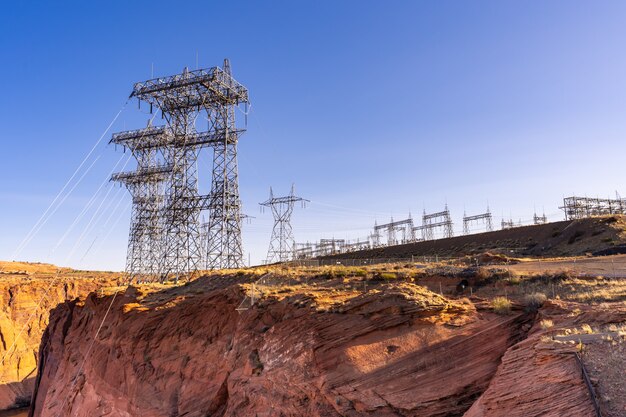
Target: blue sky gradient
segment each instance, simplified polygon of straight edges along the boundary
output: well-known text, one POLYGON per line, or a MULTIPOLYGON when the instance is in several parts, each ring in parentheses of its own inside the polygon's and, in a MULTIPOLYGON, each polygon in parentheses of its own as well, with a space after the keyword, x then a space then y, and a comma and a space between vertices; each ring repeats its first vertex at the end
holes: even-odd
MULTIPOLYGON (((448 203, 460 234, 462 212, 479 213, 489 204, 498 224, 502 217, 528 222, 535 208, 555 220, 563 218, 558 209, 563 195, 615 196, 615 191, 624 192, 626 69, 626 2, 538 2, 486 1, 481 2, 355 1, 184 2, 184 7, 165 1, 75 2, 12 2, 4 4, 0 19, 2 99, 0 103, 0 137, 3 157, 0 166, 0 258, 50 262, 82 268, 123 270, 129 219, 129 194, 107 182, 84 217, 64 235, 123 154, 106 144, 112 132, 143 127, 150 116, 131 101, 86 163, 94 166, 29 244, 16 254, 16 249, 126 101, 134 82, 178 72, 185 66, 211 67, 230 57, 235 77, 249 88, 252 102, 246 134, 239 143, 240 188, 245 212, 257 217, 244 230, 245 251, 255 264, 265 257, 272 224, 270 213, 259 214, 258 203, 266 199, 271 184, 276 194, 287 193, 292 182, 300 195, 313 201, 306 209, 296 208, 293 223, 297 241, 313 241, 322 237, 365 238, 374 222, 439 210, 448 203), (99 206, 104 214, 92 216, 99 206), (93 229, 85 228, 93 216, 93 229)), ((208 183, 211 161, 207 153, 199 165, 202 180, 208 183)))

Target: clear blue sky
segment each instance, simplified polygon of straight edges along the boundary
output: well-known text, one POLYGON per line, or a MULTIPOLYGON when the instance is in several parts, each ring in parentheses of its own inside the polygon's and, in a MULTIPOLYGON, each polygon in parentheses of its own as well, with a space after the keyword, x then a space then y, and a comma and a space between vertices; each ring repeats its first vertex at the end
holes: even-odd
MULTIPOLYGON (((253 105, 246 134, 240 142, 240 185, 245 211, 257 217, 244 229, 244 249, 256 263, 265 257, 272 223, 269 213, 259 214, 258 206, 273 185, 276 194, 286 193, 295 181, 298 193, 313 201, 309 208, 296 210, 293 223, 297 242, 326 237, 365 237, 374 222, 442 209, 447 201, 460 233, 462 212, 479 213, 489 204, 499 224, 501 216, 528 221, 535 207, 555 220, 563 217, 557 208, 564 194, 612 197, 616 190, 623 192, 626 121, 626 2, 511 2, 294 1, 190 1, 182 3, 152 1, 6 2, 0 15, 1 80, 0 121, 2 148, 0 171, 0 260, 9 258, 123 105, 134 82, 157 76, 178 72, 185 66, 213 67, 229 56, 235 76, 249 88, 253 105)), ((63 238, 65 232, 122 155, 106 145, 110 132, 87 161, 94 166, 17 258, 86 268, 123 269, 129 219, 129 193, 106 184, 82 220, 63 238), (94 218, 94 229, 85 227, 97 207, 106 208, 104 216, 94 218)), ((110 131, 143 127, 148 117, 132 101, 110 131)), ((208 180, 208 158, 200 166, 202 176, 208 180)))

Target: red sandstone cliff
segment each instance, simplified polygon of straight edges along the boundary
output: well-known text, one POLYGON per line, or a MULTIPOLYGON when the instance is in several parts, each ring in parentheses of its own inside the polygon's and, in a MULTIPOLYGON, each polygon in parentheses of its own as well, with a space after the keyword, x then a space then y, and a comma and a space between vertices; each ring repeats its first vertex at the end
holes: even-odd
POLYGON ((42 341, 40 371, 32 416, 187 416, 450 416, 463 414, 489 385, 506 350, 523 338, 530 316, 521 312, 500 316, 466 302, 453 302, 410 283, 380 283, 368 291, 321 289, 313 285, 285 288, 268 295, 248 310, 236 311, 244 295, 243 277, 211 277, 196 281, 186 286, 145 295, 143 288, 131 288, 114 298, 90 296, 85 303, 66 302, 55 309, 42 341), (110 311, 95 341, 94 337, 109 307, 110 311))
MULTIPOLYGON (((583 381, 580 367, 573 354, 581 348, 575 343, 575 339, 584 340, 595 339, 602 342, 602 335, 571 335, 568 342, 558 342, 558 333, 585 325, 595 327, 615 323, 623 324, 626 320, 626 305, 616 303, 609 306, 590 306, 554 301, 550 301, 542 308, 534 326, 527 339, 509 349, 503 357, 502 362, 488 388, 465 415, 465 417, 522 417, 535 416, 558 417, 564 416, 591 417, 596 416, 588 390, 583 381), (552 327, 545 329, 541 328, 541 320, 549 320, 552 327)), ((623 363, 613 365, 623 367, 623 363)), ((606 405, 599 401, 603 409, 606 405)), ((589 348, 583 345, 584 350, 589 348)))
POLYGON ((104 285, 115 281, 111 275, 100 275, 93 277, 85 273, 81 274, 73 273, 65 268, 57 276, 57 268, 50 265, 2 262, 0 268, 0 410, 28 404, 33 392, 40 339, 48 323, 49 311, 60 303, 82 296, 83 297, 104 285))

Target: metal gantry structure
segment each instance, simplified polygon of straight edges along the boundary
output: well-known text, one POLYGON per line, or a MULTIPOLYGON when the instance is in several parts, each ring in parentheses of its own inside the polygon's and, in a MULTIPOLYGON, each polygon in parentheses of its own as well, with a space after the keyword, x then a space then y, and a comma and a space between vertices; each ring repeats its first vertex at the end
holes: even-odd
POLYGON ((132 210, 127 252, 126 271, 133 276, 156 276, 159 272, 159 264, 161 253, 162 224, 160 216, 164 199, 164 185, 172 170, 171 166, 160 164, 158 160, 155 148, 144 146, 148 141, 159 141, 165 130, 161 127, 149 126, 143 129, 121 132, 113 135, 110 143, 122 146, 124 150, 129 149, 137 162, 136 171, 115 173, 111 180, 124 184, 130 191, 132 198, 132 210))
POLYGON ((483 224, 485 227, 485 231, 488 232, 493 231, 493 221, 492 215, 488 206, 485 213, 474 215, 467 216, 464 212, 463 221, 463 234, 466 235, 470 234, 470 225, 474 223, 483 224))
POLYGON ((375 224, 374 229, 374 236, 378 236, 378 246, 380 243, 381 231, 385 231, 387 238, 387 246, 389 246, 404 243, 408 243, 414 241, 413 220, 410 213, 408 217, 409 218, 395 222, 392 217, 389 223, 379 225, 375 224))
MULTIPOLYGON (((229 61, 225 59, 223 68, 216 67, 191 71, 185 68, 181 74, 136 83, 130 96, 148 104, 151 114, 155 108, 161 111, 165 126, 155 127, 149 126, 145 131, 123 132, 121 138, 114 135, 112 142, 130 148, 138 159, 138 167, 132 192, 139 194, 149 188, 151 195, 157 195, 149 212, 158 226, 150 239, 150 246, 156 255, 146 258, 141 251, 141 261, 136 261, 134 246, 142 246, 143 234, 134 232, 133 225, 142 225, 133 215, 127 260, 129 274, 157 274, 162 282, 173 276, 177 277, 190 274, 200 269, 234 268, 243 266, 243 254, 241 236, 241 204, 238 185, 237 146, 239 136, 245 131, 235 126, 234 106, 249 103, 248 90, 232 77, 229 61), (199 194, 198 159, 203 148, 213 150, 213 164, 211 189, 208 195, 199 194), (207 242, 202 242, 200 214, 209 209, 207 242), (208 121, 206 130, 196 128, 201 117, 208 121), (150 266, 141 270, 132 266, 138 262, 150 266), (157 169, 158 175, 149 171, 157 169), (164 192, 159 193, 161 183, 164 192)), ((133 193, 134 212, 140 213, 149 211, 137 204, 133 193)), ((112 179, 129 184, 124 175, 116 174, 112 179)))
POLYGON ((432 240, 435 238, 434 231, 437 229, 442 229, 444 238, 450 238, 454 236, 453 228, 453 224, 447 204, 446 203, 445 209, 439 212, 427 214, 424 209, 422 220, 422 225, 415 230, 421 230, 423 240, 432 240))
POLYGON ((544 212, 542 215, 539 215, 535 212, 533 216, 533 224, 536 225, 546 224, 547 222, 547 217, 544 212))
POLYGON ((508 220, 502 219, 501 224, 501 229, 504 230, 510 229, 518 227, 521 227, 521 221, 517 223, 514 222, 512 218, 508 220))
POLYGON ((286 262, 296 257, 296 247, 291 222, 291 218, 294 208, 296 202, 300 202, 303 208, 308 200, 295 195, 295 186, 292 185, 291 191, 288 196, 280 197, 274 197, 272 188, 270 186, 270 195, 267 201, 258 204, 263 208, 265 207, 270 208, 274 218, 274 223, 266 260, 267 264, 278 262, 286 262))
POLYGON ((563 210, 565 215, 566 220, 572 220, 604 215, 621 214, 626 214, 626 199, 619 198, 611 199, 606 199, 582 197, 573 196, 564 198, 563 205, 559 209, 563 210))

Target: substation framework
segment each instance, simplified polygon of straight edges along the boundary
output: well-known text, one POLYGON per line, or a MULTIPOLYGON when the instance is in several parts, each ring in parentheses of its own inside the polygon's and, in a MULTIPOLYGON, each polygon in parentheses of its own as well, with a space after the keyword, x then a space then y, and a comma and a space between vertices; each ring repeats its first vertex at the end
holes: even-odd
POLYGON ((434 239, 434 231, 437 229, 442 229, 444 238, 450 238, 454 236, 453 228, 453 224, 449 210, 446 204, 444 211, 428 214, 424 211, 422 218, 422 225, 415 228, 415 231, 421 231, 423 240, 425 241, 434 239))
POLYGON ((463 223, 463 234, 466 235, 470 234, 470 226, 474 223, 483 224, 486 232, 493 231, 493 220, 492 215, 488 207, 486 212, 481 214, 467 216, 464 212, 463 223))
POLYGON ((521 224, 517 224, 512 220, 514 219, 504 220, 504 218, 501 222, 501 230, 505 230, 514 228, 519 227, 521 227, 521 224))
POLYGON ((544 212, 542 215, 539 215, 535 212, 533 216, 533 224, 536 225, 546 224, 548 222, 547 217, 544 212))
POLYGON ((288 196, 280 197, 274 197, 272 188, 270 186, 270 195, 267 201, 259 203, 262 208, 266 207, 270 209, 274 218, 274 223, 266 260, 266 264, 278 262, 284 262, 297 258, 296 247, 291 222, 291 218, 294 208, 296 202, 301 202, 303 209, 309 200, 295 195, 295 186, 292 185, 291 191, 288 196))
POLYGON ((152 113, 154 108, 160 110, 167 125, 115 134, 110 142, 129 148, 138 161, 137 172, 115 174, 111 179, 127 184, 133 196, 133 215, 131 223, 127 259, 127 272, 131 275, 145 275, 158 276, 162 282, 173 276, 178 277, 202 269, 235 268, 244 266, 241 233, 241 206, 238 183, 237 145, 239 137, 245 130, 236 128, 234 106, 249 103, 248 90, 232 77, 229 62, 225 59, 223 68, 216 67, 191 71, 186 69, 180 74, 136 83, 130 96, 148 104, 152 113), (204 147, 213 150, 213 163, 211 189, 208 195, 199 195, 197 160, 204 147), (201 241, 200 213, 209 210, 208 230, 205 243, 201 241), (207 131, 198 131, 196 123, 200 115, 207 120, 207 131), (142 195, 150 195, 151 205, 143 204, 142 195), (135 251, 135 247, 149 247, 147 251, 135 251), (139 231, 155 229, 151 235, 139 231))
POLYGON ((626 199, 617 198, 615 199, 607 199, 593 198, 572 196, 564 198, 562 206, 558 208, 564 211, 566 220, 572 220, 604 215, 621 214, 626 214, 626 199))
POLYGON ((382 230, 386 232, 387 242, 388 246, 404 243, 408 243, 414 241, 415 238, 413 228, 413 220, 410 214, 408 218, 400 221, 394 221, 392 217, 390 223, 379 225, 375 224, 374 229, 374 234, 371 236, 376 236, 377 243, 374 246, 380 246, 380 239, 382 230))

